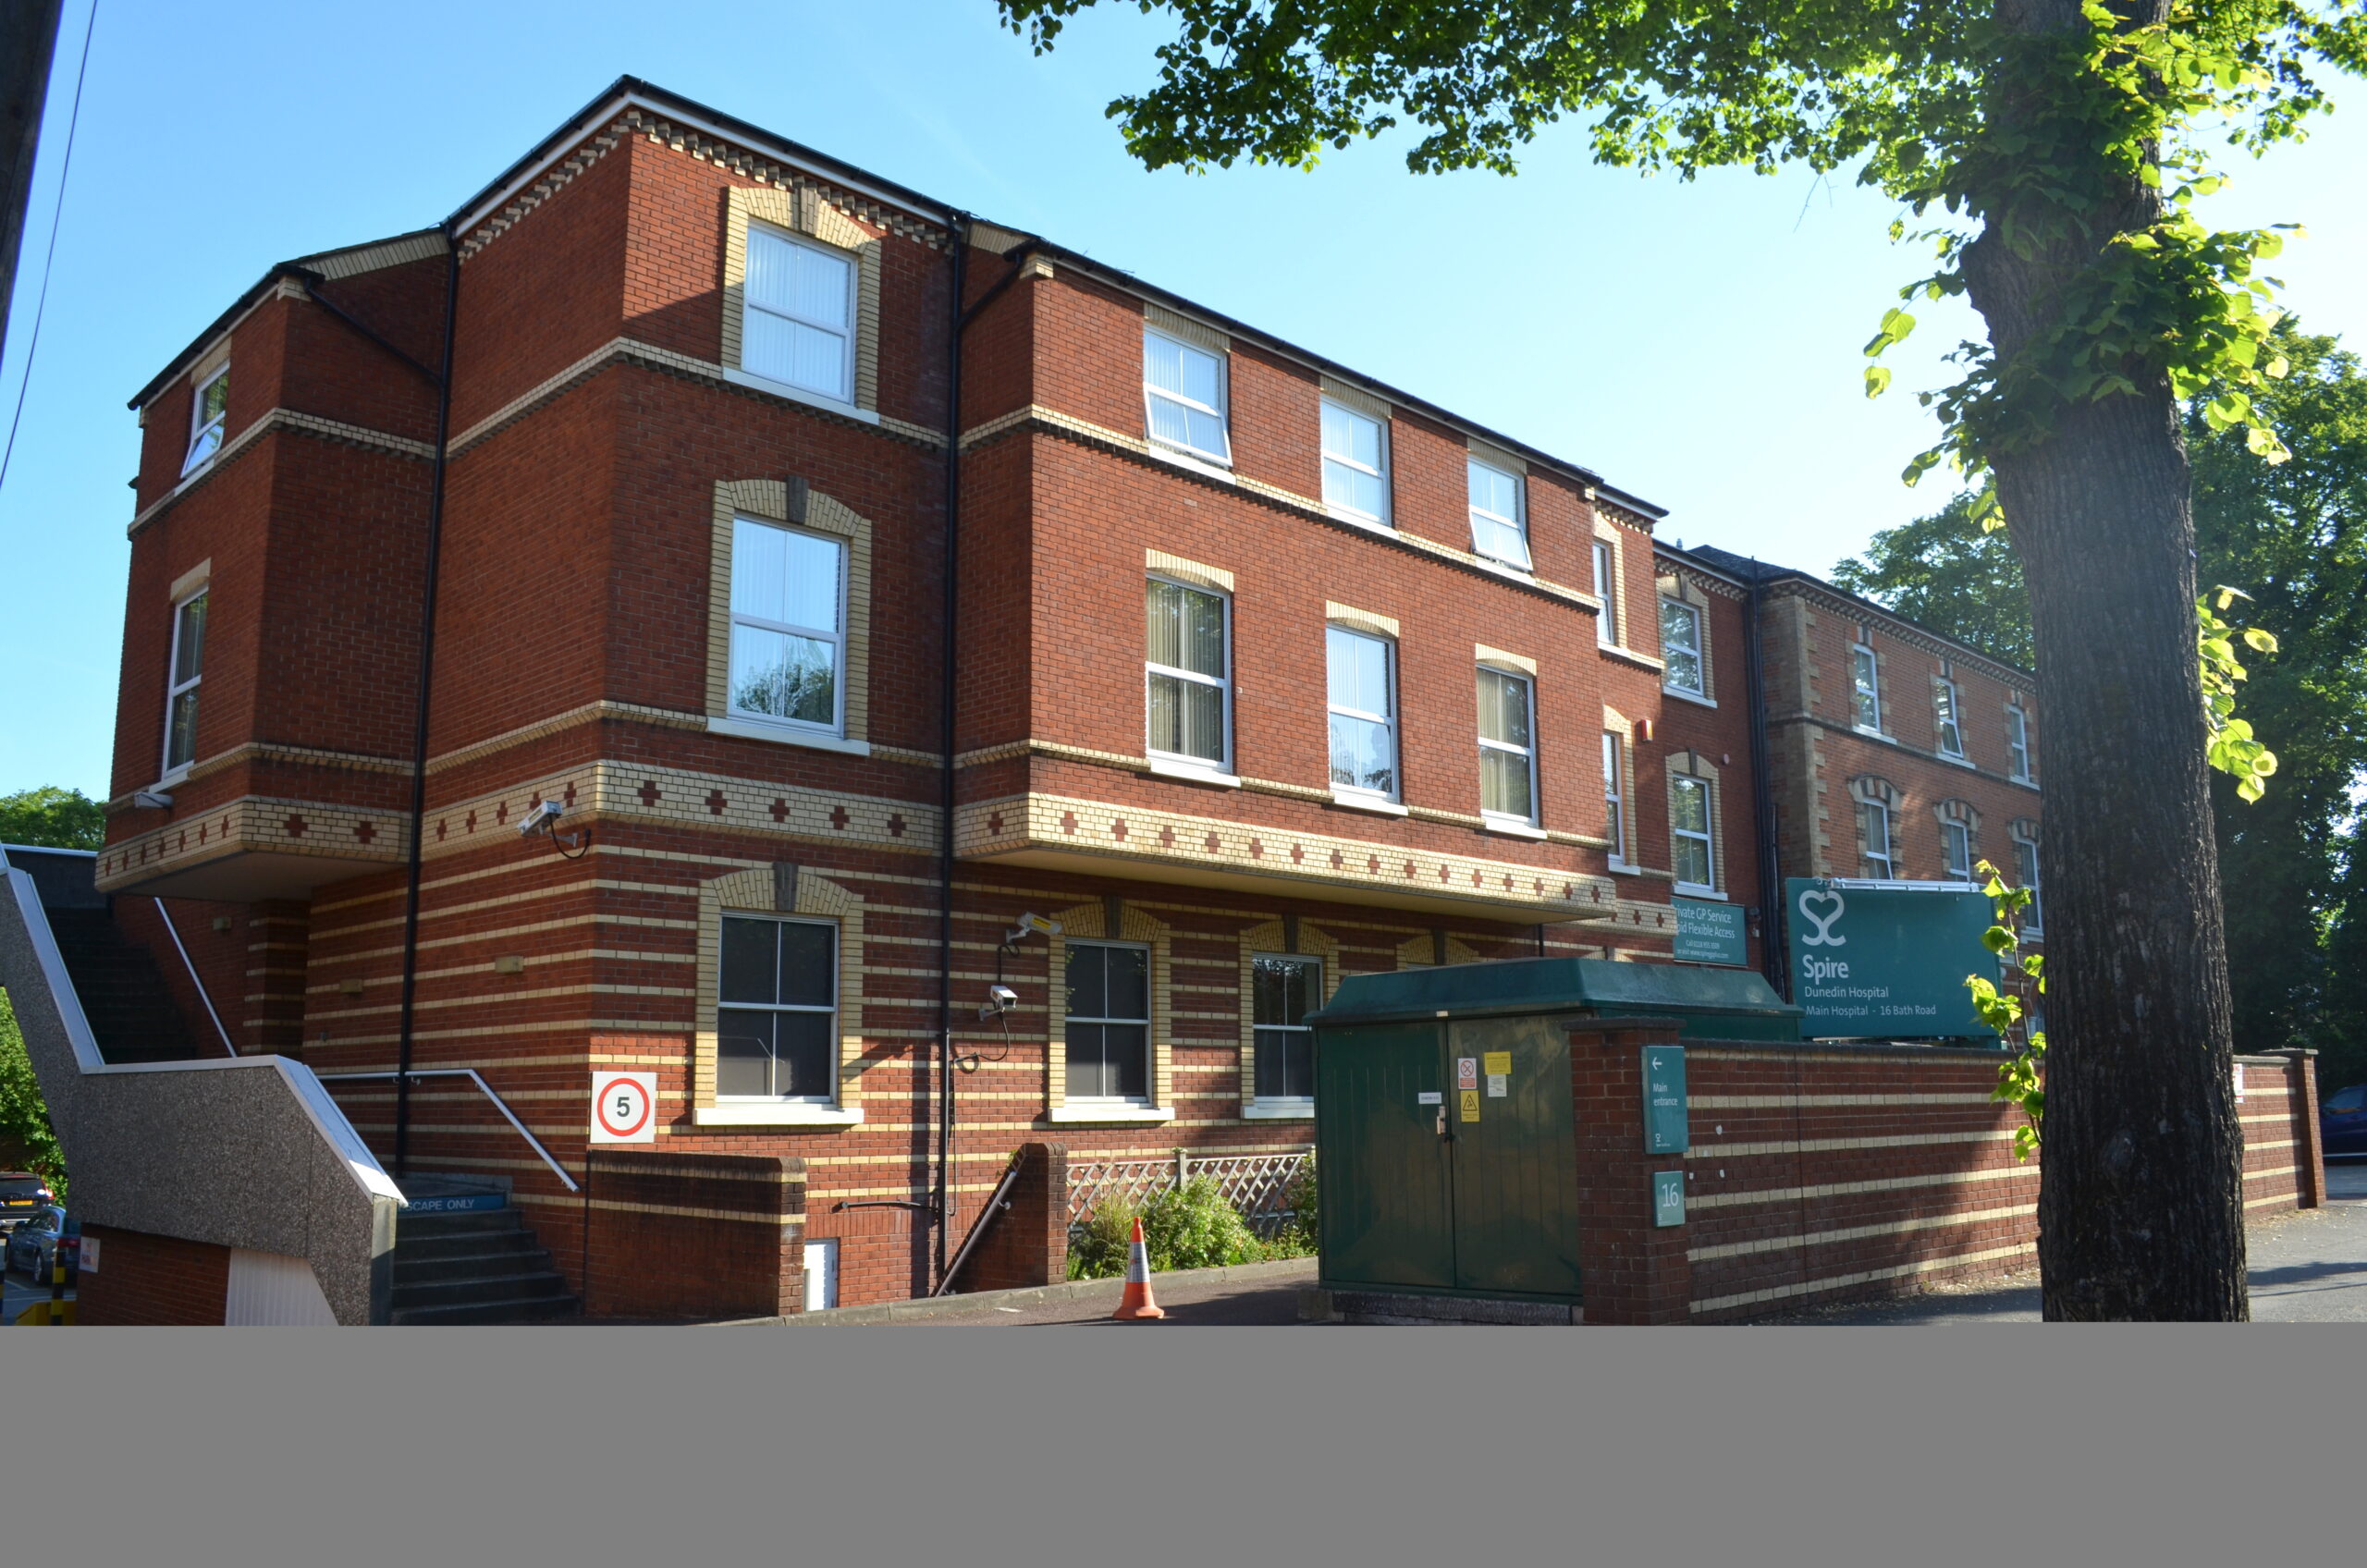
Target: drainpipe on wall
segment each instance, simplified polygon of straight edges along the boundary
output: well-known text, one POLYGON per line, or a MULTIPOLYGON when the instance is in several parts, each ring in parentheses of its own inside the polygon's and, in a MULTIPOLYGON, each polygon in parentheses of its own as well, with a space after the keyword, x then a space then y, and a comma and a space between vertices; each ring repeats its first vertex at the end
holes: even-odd
POLYGON ((407 893, 403 930, 393 1174, 399 1182, 407 1172, 423 860, 424 800, 441 530, 447 477, 460 267, 456 237, 448 223, 445 229, 448 257, 446 315, 438 386, 438 402, 423 569, 407 868, 407 893))
POLYGON ((1759 869, 1762 971, 1782 998, 1791 1000, 1788 965, 1784 962, 1782 885, 1769 757, 1760 625, 1763 593, 1755 562, 1747 598, 1745 641, 1750 766, 1753 780, 1754 834, 1759 869))

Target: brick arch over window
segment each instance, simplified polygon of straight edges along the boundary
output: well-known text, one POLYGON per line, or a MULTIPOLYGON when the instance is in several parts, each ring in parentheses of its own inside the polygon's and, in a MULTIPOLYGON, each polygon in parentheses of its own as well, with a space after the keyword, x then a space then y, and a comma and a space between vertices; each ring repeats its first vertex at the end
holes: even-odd
POLYGON ((793 914, 831 921, 838 926, 838 1103, 843 1121, 860 1121, 864 977, 864 904, 861 898, 840 884, 785 861, 704 880, 699 887, 694 1047, 691 1072, 694 1113, 715 1111, 722 916, 729 912, 793 914))
POLYGON ((1125 941, 1145 945, 1150 949, 1150 1107, 1169 1120, 1173 1113, 1171 1019, 1171 949, 1169 925, 1137 908, 1113 898, 1064 910, 1054 915, 1062 931, 1049 938, 1047 1003, 1046 1104, 1057 1121, 1147 1121, 1141 1116, 1114 1115, 1103 1119, 1081 1109, 1075 1115, 1060 1116, 1066 1107, 1066 943, 1071 939, 1125 941))
POLYGON ((742 369, 742 326, 750 219, 793 231, 834 249, 849 252, 855 263, 856 293, 852 383, 855 407, 877 412, 882 240, 806 186, 793 190, 734 187, 728 191, 724 254, 721 362, 735 370, 742 369))
POLYGON ((1895 812, 1901 808, 1903 798, 1897 787, 1885 778, 1870 774, 1856 776, 1849 779, 1847 788, 1853 801, 1881 804, 1895 812))
POLYGON ((1340 982, 1340 943, 1329 934, 1305 922, 1277 919, 1245 929, 1239 938, 1239 1094, 1242 1106, 1250 1106, 1257 1098, 1255 1082, 1255 1021, 1253 960, 1257 955, 1288 954, 1318 958, 1322 962, 1321 992, 1316 1005, 1328 1005, 1340 982))
POLYGON ((844 736, 867 750, 869 646, 872 614, 873 527, 871 521, 831 496, 812 489, 803 478, 717 481, 714 486, 706 692, 706 714, 710 720, 730 721, 730 673, 734 519, 742 515, 845 539, 848 548, 844 685, 844 736))
POLYGON ((1932 809, 1936 819, 1942 822, 1963 825, 1977 840, 1980 832, 1982 819, 1980 812, 1968 801, 1958 798, 1951 798, 1938 802, 1932 809))
POLYGON ((2036 844, 2041 843, 2041 825, 2039 819, 2029 817, 2019 817, 2013 819, 2009 828, 2011 836, 2036 844))

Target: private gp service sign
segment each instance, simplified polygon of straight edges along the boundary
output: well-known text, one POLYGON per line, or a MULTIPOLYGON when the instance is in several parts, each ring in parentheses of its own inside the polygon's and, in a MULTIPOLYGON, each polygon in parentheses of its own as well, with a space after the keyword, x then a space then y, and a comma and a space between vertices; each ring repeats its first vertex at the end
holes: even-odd
POLYGON ((593 1093, 590 1141, 595 1144, 647 1144, 656 1142, 656 1073, 595 1070, 592 1074, 593 1093))

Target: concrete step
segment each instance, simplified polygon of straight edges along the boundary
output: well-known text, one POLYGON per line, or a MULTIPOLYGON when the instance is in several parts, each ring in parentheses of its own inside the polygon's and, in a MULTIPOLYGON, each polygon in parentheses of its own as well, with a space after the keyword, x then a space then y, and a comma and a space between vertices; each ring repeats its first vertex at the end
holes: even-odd
POLYGON ((408 1264, 429 1264, 456 1258, 501 1255, 512 1256, 540 1250, 533 1231, 521 1228, 505 1231, 457 1231, 442 1235, 418 1237, 398 1229, 398 1245, 393 1256, 398 1270, 408 1264))
MULTIPOLYGON (((483 1247, 476 1250, 438 1252, 421 1256, 399 1250, 394 1256, 394 1282, 399 1296, 406 1287, 439 1283, 455 1280, 507 1275, 521 1276, 551 1272, 548 1250, 533 1244, 531 1233, 520 1232, 516 1238, 520 1244, 512 1247, 483 1247)), ((505 1236, 492 1239, 504 1242, 512 1239, 505 1236)))
POLYGON ((519 1210, 506 1207, 498 1209, 423 1214, 400 1213, 397 1220, 397 1248, 399 1252, 412 1241, 460 1234, 496 1231, 516 1231, 525 1229, 519 1210))
POLYGON ((395 1309, 389 1320, 398 1326, 526 1324, 576 1317, 580 1309, 578 1300, 570 1294, 515 1301, 395 1309))
POLYGON ((521 1269, 496 1263, 485 1273, 394 1283, 392 1305, 398 1310, 430 1306, 479 1304, 484 1302, 533 1300, 567 1293, 564 1278, 552 1268, 521 1269))

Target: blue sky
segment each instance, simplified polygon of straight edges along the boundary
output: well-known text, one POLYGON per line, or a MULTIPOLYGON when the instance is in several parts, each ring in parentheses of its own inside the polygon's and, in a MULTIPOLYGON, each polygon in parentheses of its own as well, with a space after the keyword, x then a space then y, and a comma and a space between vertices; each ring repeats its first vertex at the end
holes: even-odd
MULTIPOLYGON (((1408 175, 1401 143, 1352 148, 1313 172, 1146 173, 1128 160, 1102 106, 1147 79, 1163 24, 1114 6, 1080 19, 1045 59, 997 27, 991 0, 626 4, 183 5, 102 0, 36 363, 0 506, 0 793, 46 782, 104 790, 112 741, 136 435, 125 400, 275 260, 435 223, 619 73, 634 73, 1002 223, 1032 229, 1567 458, 1671 508, 1663 533, 1821 570, 1941 498, 1899 485, 1898 470, 1932 435, 1910 393, 1943 379, 1936 357, 1974 324, 1930 308, 1886 398, 1862 398, 1858 347, 1922 258, 1886 242, 1887 203, 1805 173, 1649 180, 1588 165, 1576 132, 1548 133, 1516 178, 1408 175)), ((2367 106, 2238 175, 2204 215, 2225 225, 2301 220, 2311 230, 2278 266, 2306 323, 2367 346, 2367 213, 2357 199, 2367 155, 2367 106)), ((13 403, 25 364, 87 0, 68 0, 0 383, 0 410, 13 403)))

